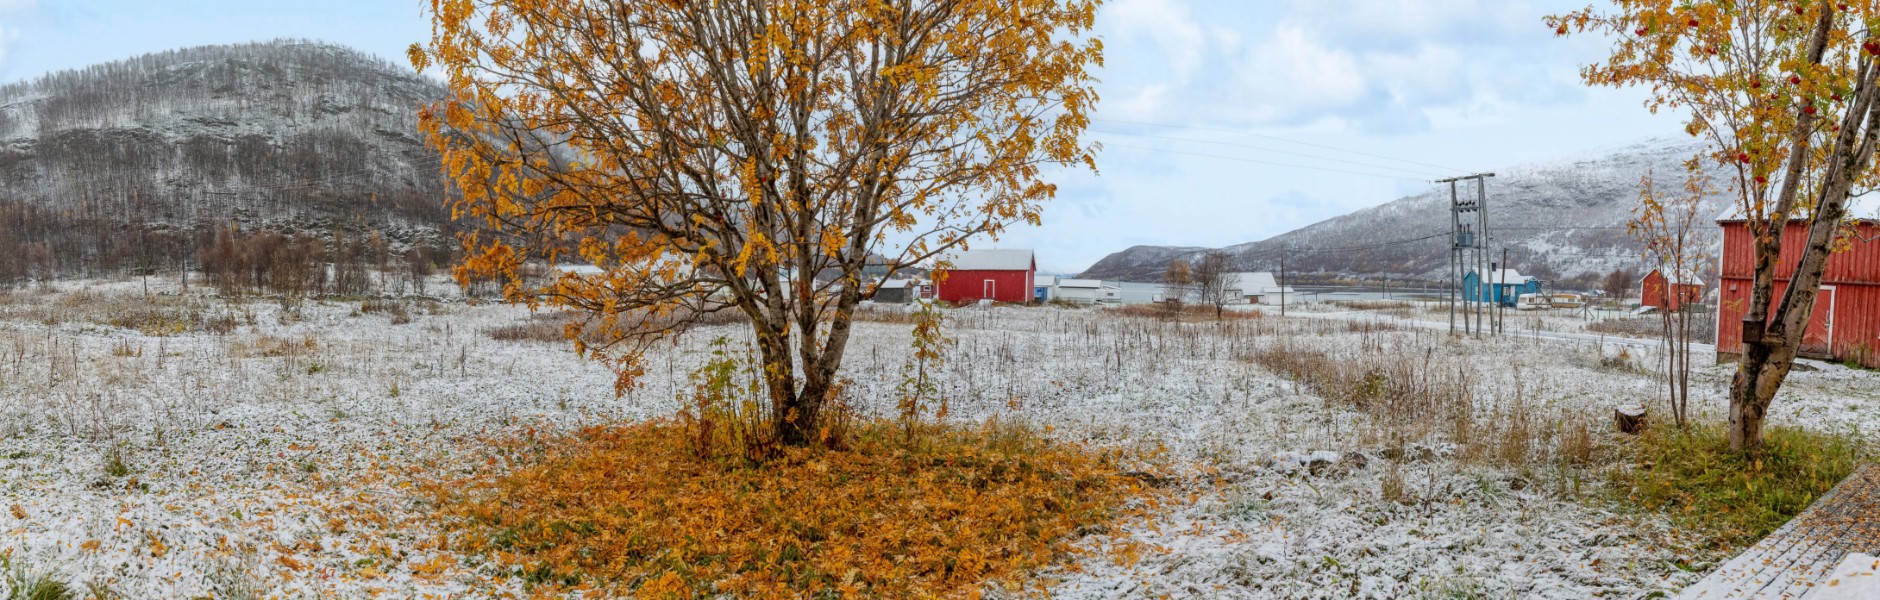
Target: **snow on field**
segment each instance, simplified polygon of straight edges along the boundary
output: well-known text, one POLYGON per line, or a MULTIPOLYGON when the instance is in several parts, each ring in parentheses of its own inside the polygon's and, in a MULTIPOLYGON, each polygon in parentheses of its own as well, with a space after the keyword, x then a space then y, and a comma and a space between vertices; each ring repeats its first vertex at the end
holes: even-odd
MULTIPOLYGON (((518 594, 520 587, 441 547, 409 482, 481 461, 478 440, 525 428, 557 429, 670 414, 675 394, 718 336, 743 339, 737 326, 705 328, 653 355, 643 387, 622 398, 612 393, 612 374, 556 343, 495 340, 486 331, 530 319, 524 308, 452 301, 412 303, 406 324, 351 302, 311 303, 294 312, 268 300, 233 304, 164 289, 152 300, 133 282, 103 282, 0 295, 0 540, 16 562, 79 584, 101 583, 130 598, 225 596, 246 588, 277 597, 482 598, 518 594), (113 312, 137 305, 176 306, 227 317, 233 329, 156 336, 109 324, 113 312)), ((1537 337, 1452 341, 1436 331, 1318 318, 1169 323, 1094 310, 991 308, 950 311, 946 332, 959 341, 943 374, 953 419, 1024 419, 1064 438, 1143 448, 1164 447, 1177 466, 1168 484, 1190 500, 1168 505, 1161 519, 1089 543, 1133 549, 1093 555, 1052 574, 1054 597, 1395 598, 1422 595, 1565 598, 1637 595, 1684 586, 1717 559, 1659 519, 1605 505, 1594 482, 1544 460, 1525 467, 1470 458, 1440 430, 1391 428, 1269 371, 1249 358, 1275 348, 1407 358, 1428 369, 1466 370, 1484 414, 1534 414, 1537 438, 1555 439, 1559 424, 1585 422, 1602 437, 1612 404, 1652 398, 1651 350, 1537 337)), ((1876 374, 1834 367, 1795 375, 1772 419, 1872 431, 1880 424, 1876 374)), ((863 409, 888 414, 911 336, 905 323, 861 323, 845 365, 863 409)), ((1728 366, 1704 365, 1697 374, 1698 409, 1720 413, 1728 366)))

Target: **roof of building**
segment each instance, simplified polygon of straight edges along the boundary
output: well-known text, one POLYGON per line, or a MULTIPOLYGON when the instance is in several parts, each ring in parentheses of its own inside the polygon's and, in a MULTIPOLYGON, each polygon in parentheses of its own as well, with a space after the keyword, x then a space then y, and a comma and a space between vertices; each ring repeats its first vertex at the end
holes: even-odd
POLYGON ((916 284, 918 281, 911 279, 887 279, 881 283, 880 288, 885 289, 896 289, 905 288, 916 284))
MULTIPOLYGON (((1850 198, 1848 202, 1846 213, 1847 218, 1855 220, 1863 220, 1871 222, 1880 222, 1880 196, 1868 195, 1850 198)), ((1733 202, 1715 218, 1719 222, 1739 222, 1745 220, 1740 206, 1733 202)))
POLYGON ((1667 283, 1674 285, 1695 285, 1702 286, 1704 283, 1701 278, 1690 272, 1688 269, 1683 273, 1671 274, 1669 269, 1654 269, 1646 274, 1648 276, 1652 273, 1666 273, 1667 283))
POLYGON ((962 251, 950 259, 951 269, 956 270, 1031 270, 1034 263, 1033 250, 981 250, 977 251, 962 251))
POLYGON ((1102 287, 1102 281, 1094 279, 1075 279, 1065 278, 1058 281, 1058 287, 1063 288, 1083 288, 1096 289, 1102 287))
POLYGON ((1227 274, 1230 278, 1230 287, 1240 289, 1245 293, 1252 290, 1262 290, 1269 288, 1277 287, 1277 282, 1271 272, 1238 272, 1227 274))
POLYGON ((1055 275, 1034 275, 1034 287, 1048 287, 1057 285, 1059 277, 1055 275))
POLYGON ((583 276, 604 274, 604 270, 598 266, 590 265, 586 265, 564 264, 565 265, 556 265, 551 269, 558 273, 579 275, 583 276))
MULTIPOLYGON (((1494 271, 1489 272, 1490 284, 1515 285, 1525 285, 1536 278, 1520 274, 1516 269, 1499 269, 1494 271)), ((1471 271, 1468 275, 1475 275, 1475 271, 1471 271)))

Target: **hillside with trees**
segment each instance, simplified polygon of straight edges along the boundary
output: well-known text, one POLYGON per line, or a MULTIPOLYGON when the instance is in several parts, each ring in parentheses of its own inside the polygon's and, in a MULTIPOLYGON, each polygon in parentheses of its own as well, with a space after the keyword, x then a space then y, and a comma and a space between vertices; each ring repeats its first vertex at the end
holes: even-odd
MULTIPOLYGON (((1662 187, 1675 190, 1683 179, 1683 164, 1699 151, 1699 145, 1690 139, 1651 139, 1617 148, 1594 151, 1541 163, 1500 168, 1487 184, 1491 252, 1499 259, 1503 246, 1513 269, 1577 289, 1596 289, 1602 278, 1617 270, 1645 271, 1641 246, 1627 234, 1627 222, 1634 217, 1641 177, 1652 172, 1662 187)), ((1263 240, 1218 249, 1231 257, 1237 270, 1279 270, 1281 253, 1285 253, 1287 271, 1298 281, 1401 279, 1446 280, 1449 258, 1445 239, 1450 227, 1448 186, 1433 184, 1428 191, 1333 218, 1263 240)), ((1198 260, 1208 249, 1138 245, 1107 256, 1082 273, 1081 277, 1154 282, 1173 259, 1198 260)), ((1706 197, 1700 209, 1705 218, 1721 213, 1729 200, 1722 194, 1706 197)), ((1693 246, 1711 247, 1720 242, 1714 227, 1700 230, 1693 246)), ((1471 186, 1457 192, 1472 197, 1477 191, 1471 186)))
POLYGON ((192 268, 221 236, 238 241, 264 233, 333 247, 335 252, 364 251, 376 235, 386 257, 441 253, 448 245, 448 217, 436 154, 423 146, 417 132, 417 108, 443 97, 443 87, 407 68, 349 48, 301 40, 277 40, 245 44, 186 48, 150 54, 0 86, 0 283, 59 277, 192 268))

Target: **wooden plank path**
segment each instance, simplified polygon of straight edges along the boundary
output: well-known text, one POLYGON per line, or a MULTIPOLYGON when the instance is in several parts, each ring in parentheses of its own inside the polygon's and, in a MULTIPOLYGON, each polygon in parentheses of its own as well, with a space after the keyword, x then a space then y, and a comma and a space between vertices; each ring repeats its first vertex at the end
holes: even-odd
POLYGON ((1827 580, 1850 554, 1880 555, 1880 465, 1869 465, 1852 474, 1783 526, 1681 593, 1679 597, 1685 600, 1713 600, 1755 598, 1833 600, 1858 597, 1843 595, 1843 586, 1826 586, 1827 580))

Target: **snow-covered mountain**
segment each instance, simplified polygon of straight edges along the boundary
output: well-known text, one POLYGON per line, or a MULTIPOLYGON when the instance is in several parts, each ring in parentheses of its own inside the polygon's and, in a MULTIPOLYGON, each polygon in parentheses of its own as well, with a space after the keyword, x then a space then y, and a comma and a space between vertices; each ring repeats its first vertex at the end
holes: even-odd
POLYGON ((437 158, 419 139, 416 108, 444 97, 444 87, 406 68, 349 48, 315 42, 278 40, 267 42, 170 50, 0 86, 0 203, 48 208, 95 222, 155 223, 184 229, 225 222, 283 231, 378 230, 397 243, 434 235, 448 221, 437 158))
MULTIPOLYGON (((1498 263, 1505 245, 1510 267, 1559 283, 1578 279, 1584 284, 1617 268, 1638 268, 1643 264, 1638 243, 1627 236, 1626 225, 1638 203, 1638 185, 1649 169, 1662 193, 1682 191, 1685 161, 1699 151, 1699 145, 1691 139, 1652 139, 1629 145, 1541 163, 1501 169, 1486 183, 1492 254, 1498 263)), ((1441 184, 1426 192, 1327 220, 1267 239, 1223 248, 1245 270, 1277 270, 1283 246, 1288 273, 1309 280, 1398 278, 1445 279, 1448 267, 1449 187, 1441 184)), ((1155 282, 1172 259, 1197 257, 1207 249, 1137 246, 1108 255, 1083 273, 1082 277, 1155 282)), ((1708 198, 1703 218, 1720 213, 1729 201, 1721 195, 1708 198)), ((1700 227, 1706 246, 1717 243, 1716 227, 1700 227)), ((1474 197, 1473 183, 1465 183, 1458 193, 1474 197)))

